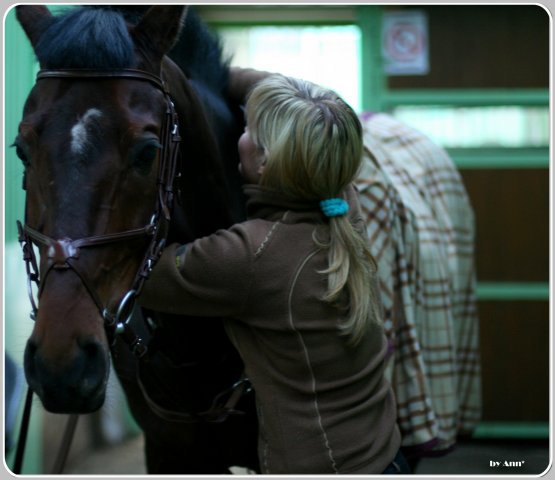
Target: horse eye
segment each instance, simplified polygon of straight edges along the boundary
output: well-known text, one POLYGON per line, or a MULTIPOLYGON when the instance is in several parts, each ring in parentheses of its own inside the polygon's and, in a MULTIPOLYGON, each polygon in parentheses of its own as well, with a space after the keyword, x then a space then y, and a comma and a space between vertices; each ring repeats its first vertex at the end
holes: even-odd
POLYGON ((150 140, 141 143, 134 148, 132 154, 132 165, 138 172, 145 175, 148 174, 155 159, 156 159, 161 146, 157 140, 150 140))

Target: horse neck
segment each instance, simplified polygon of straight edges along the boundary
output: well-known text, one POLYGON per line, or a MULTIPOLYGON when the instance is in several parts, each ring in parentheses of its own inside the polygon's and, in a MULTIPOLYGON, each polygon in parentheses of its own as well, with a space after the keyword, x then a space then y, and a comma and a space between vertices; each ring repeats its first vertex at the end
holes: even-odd
POLYGON ((237 170, 237 141, 241 128, 223 98, 209 89, 201 82, 191 82, 173 62, 165 60, 163 69, 179 118, 181 138, 181 180, 179 200, 174 209, 174 218, 169 239, 184 242, 212 233, 218 229, 225 228, 244 218, 244 202, 237 170))

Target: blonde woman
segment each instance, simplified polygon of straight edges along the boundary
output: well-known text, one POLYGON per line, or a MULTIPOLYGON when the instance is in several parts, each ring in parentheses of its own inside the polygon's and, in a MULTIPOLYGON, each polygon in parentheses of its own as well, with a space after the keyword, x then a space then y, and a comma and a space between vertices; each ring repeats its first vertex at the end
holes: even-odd
POLYGON ((310 83, 273 74, 257 84, 250 94, 246 106, 247 128, 239 141, 240 169, 246 183, 248 221, 183 246, 171 245, 164 252, 140 298, 143 306, 161 311, 204 316, 224 316, 227 333, 244 360, 245 371, 255 390, 259 420, 259 459, 263 474, 358 474, 409 473, 399 451, 400 435, 396 422, 396 409, 392 389, 384 377, 384 361, 387 351, 376 287, 376 268, 364 238, 364 227, 352 182, 360 167, 362 151, 362 128, 354 111, 336 94, 310 83))

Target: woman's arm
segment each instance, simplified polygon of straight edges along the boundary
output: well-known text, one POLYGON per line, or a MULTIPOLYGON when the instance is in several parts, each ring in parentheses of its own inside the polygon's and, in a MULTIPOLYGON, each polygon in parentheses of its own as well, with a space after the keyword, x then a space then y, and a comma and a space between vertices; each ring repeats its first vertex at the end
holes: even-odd
POLYGON ((197 240, 183 247, 178 244, 171 244, 166 248, 145 284, 138 301, 143 307, 158 311, 175 314, 206 316, 240 316, 248 295, 252 276, 252 249, 245 231, 239 225, 227 230, 221 230, 212 235, 197 240))
POLYGON ((240 105, 244 105, 248 94, 255 84, 272 74, 271 72, 256 70, 251 68, 231 67, 227 94, 232 101, 240 105))

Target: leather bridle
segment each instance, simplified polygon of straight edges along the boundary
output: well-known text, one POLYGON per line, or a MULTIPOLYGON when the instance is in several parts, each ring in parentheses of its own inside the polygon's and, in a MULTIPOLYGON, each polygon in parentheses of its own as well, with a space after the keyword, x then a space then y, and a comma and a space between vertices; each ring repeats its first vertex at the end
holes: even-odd
POLYGON ((147 348, 143 340, 133 331, 130 322, 136 297, 140 294, 144 283, 164 248, 171 218, 171 211, 174 194, 174 182, 179 175, 178 166, 180 138, 177 114, 166 83, 159 77, 143 70, 131 69, 107 70, 66 69, 38 71, 37 81, 51 79, 128 79, 148 82, 163 92, 165 99, 166 109, 160 136, 161 148, 157 183, 157 201, 150 222, 145 226, 125 231, 74 239, 66 238, 54 239, 18 221, 19 241, 22 247, 28 280, 28 292, 32 308, 31 318, 35 319, 38 309, 33 293, 33 282, 38 289, 39 299, 49 274, 54 269, 71 269, 80 279, 101 314, 110 344, 115 341, 116 335, 120 335, 137 357, 142 357, 146 352, 147 348), (130 289, 123 296, 116 310, 111 312, 102 302, 87 277, 77 266, 81 249, 94 247, 136 239, 150 237, 150 243, 130 289), (45 273, 41 274, 34 251, 33 244, 46 247, 47 260, 45 273))
MULTIPOLYGON (((40 70, 36 80, 59 79, 128 79, 149 82, 164 93, 166 109, 160 137, 161 148, 157 186, 157 201, 150 222, 145 226, 125 231, 74 239, 67 238, 55 239, 29 226, 18 221, 19 241, 22 247, 28 280, 28 293, 32 308, 31 318, 36 319, 38 307, 33 294, 33 283, 37 286, 39 299, 51 269, 70 269, 79 277, 102 316, 107 336, 111 345, 115 342, 116 336, 120 335, 139 359, 146 358, 147 345, 135 332, 130 324, 135 300, 164 248, 168 232, 174 195, 175 180, 180 176, 178 165, 180 138, 177 113, 166 84, 161 78, 148 72, 134 69, 108 70, 104 71, 81 69, 40 70), (94 288, 77 266, 81 249, 138 239, 150 236, 150 243, 130 289, 123 296, 115 312, 109 310, 101 301, 94 288), (42 277, 34 250, 34 245, 46 247, 47 256, 46 271, 42 277)), ((209 410, 195 414, 171 412, 157 405, 148 395, 143 385, 139 383, 148 404, 155 414, 168 421, 189 423, 199 421, 222 423, 230 414, 241 414, 234 408, 241 397, 250 391, 250 382, 244 375, 237 383, 217 396, 209 410)), ((29 422, 33 391, 28 388, 13 471, 20 474, 29 422)), ((53 474, 61 474, 69 450, 78 415, 72 414, 68 423, 53 474)))

